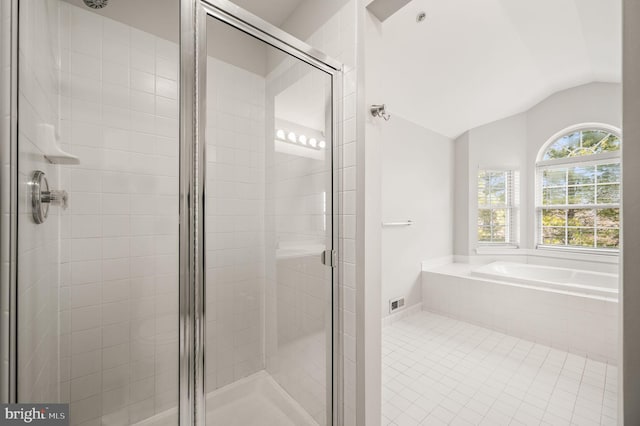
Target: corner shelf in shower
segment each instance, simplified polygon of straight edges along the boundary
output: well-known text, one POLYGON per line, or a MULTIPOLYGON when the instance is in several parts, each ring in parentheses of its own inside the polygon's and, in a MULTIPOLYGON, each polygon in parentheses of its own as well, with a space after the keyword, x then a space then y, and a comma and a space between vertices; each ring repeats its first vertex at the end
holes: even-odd
POLYGON ((55 132, 55 127, 50 124, 39 124, 38 126, 37 141, 38 145, 43 152, 45 157, 51 164, 68 165, 76 165, 81 163, 79 157, 64 151, 60 148, 55 132))

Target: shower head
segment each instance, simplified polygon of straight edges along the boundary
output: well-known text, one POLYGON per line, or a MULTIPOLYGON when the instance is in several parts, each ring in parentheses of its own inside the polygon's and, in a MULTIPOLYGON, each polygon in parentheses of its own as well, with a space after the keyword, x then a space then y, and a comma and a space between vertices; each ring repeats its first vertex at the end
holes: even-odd
POLYGON ((107 6, 109 0, 83 0, 83 1, 87 7, 94 9, 101 9, 107 6))

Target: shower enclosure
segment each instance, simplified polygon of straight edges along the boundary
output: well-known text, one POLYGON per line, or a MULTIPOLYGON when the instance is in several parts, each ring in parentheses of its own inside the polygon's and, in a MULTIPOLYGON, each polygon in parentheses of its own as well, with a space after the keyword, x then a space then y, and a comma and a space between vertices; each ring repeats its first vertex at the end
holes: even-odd
POLYGON ((337 252, 339 101, 342 97, 341 64, 226 0, 180 0, 146 3, 110 1, 101 9, 90 8, 81 0, 13 0, 2 4, 2 19, 12 30, 7 69, 11 71, 11 143, 2 144, 2 320, 0 332, 3 366, 1 373, 2 400, 24 403, 70 402, 70 424, 244 424, 338 424, 339 340, 337 252))

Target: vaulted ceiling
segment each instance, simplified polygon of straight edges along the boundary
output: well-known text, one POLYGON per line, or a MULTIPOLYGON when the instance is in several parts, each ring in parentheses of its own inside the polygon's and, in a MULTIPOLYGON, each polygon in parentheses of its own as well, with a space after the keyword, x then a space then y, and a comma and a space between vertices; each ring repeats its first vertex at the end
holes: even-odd
POLYGON ((455 137, 471 128, 524 111, 557 91, 595 81, 618 83, 621 79, 621 0, 415 0, 382 24, 381 62, 385 101, 394 113, 444 135, 455 137), (415 22, 418 11, 425 11, 428 18, 422 23, 415 22))

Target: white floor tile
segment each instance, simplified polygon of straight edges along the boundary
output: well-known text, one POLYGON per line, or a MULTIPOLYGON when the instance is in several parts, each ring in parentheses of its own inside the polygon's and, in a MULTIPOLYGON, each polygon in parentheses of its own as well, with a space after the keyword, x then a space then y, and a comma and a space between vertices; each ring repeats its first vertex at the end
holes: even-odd
POLYGON ((423 311, 402 319, 383 329, 383 391, 382 424, 387 425, 541 425, 612 425, 616 423, 617 391, 617 367, 439 315, 423 311))

